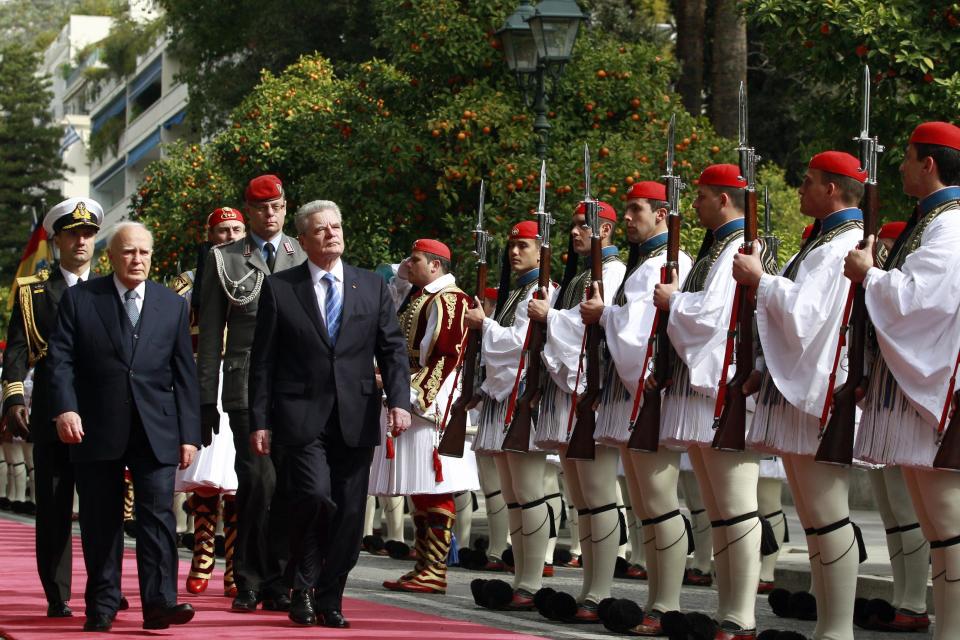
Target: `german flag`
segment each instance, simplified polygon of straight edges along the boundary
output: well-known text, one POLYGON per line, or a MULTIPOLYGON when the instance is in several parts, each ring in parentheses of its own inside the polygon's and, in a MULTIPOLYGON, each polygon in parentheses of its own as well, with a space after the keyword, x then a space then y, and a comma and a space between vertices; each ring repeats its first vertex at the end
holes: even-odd
POLYGON ((9 312, 13 308, 18 286, 17 279, 23 277, 34 275, 41 269, 50 268, 53 261, 52 252, 46 232, 42 224, 38 223, 32 233, 22 256, 11 288, 7 307, 9 312))

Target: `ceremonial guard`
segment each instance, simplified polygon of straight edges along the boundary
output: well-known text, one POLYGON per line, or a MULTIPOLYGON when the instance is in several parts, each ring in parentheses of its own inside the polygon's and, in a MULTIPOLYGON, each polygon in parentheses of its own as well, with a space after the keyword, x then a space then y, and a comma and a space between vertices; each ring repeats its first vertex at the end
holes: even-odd
MULTIPOLYGON (((392 444, 378 449, 371 467, 369 492, 374 495, 410 496, 413 504, 416 562, 414 569, 396 580, 383 582, 386 589, 419 593, 445 593, 447 564, 456 512, 453 493, 478 489, 479 485, 473 451, 465 451, 463 458, 441 457, 437 450, 447 408, 457 395, 455 375, 461 360, 467 332, 463 316, 471 302, 469 296, 456 286, 456 279, 451 273, 451 254, 447 245, 435 240, 421 239, 414 242, 410 257, 403 262, 390 286, 399 307, 399 324, 405 336, 411 371, 410 398, 413 420, 408 430, 391 438, 392 444)), ((384 438, 392 425, 383 424, 384 438)))
POLYGON ((760 569, 761 524, 757 508, 758 454, 751 452, 722 451, 712 448, 715 406, 719 380, 724 366, 729 324, 737 282, 730 276, 733 257, 739 251, 744 232, 744 200, 748 183, 737 165, 721 164, 708 166, 700 175, 694 208, 707 232, 693 267, 680 291, 675 280, 655 286, 654 303, 659 309, 670 311, 667 333, 678 357, 662 406, 660 442, 668 448, 688 451, 711 522, 719 600, 715 619, 721 624, 718 640, 755 637, 754 609, 760 569))
MULTIPOLYGON (((766 366, 747 446, 756 451, 781 456, 806 538, 817 605, 817 625, 814 638, 853 638, 853 609, 859 561, 859 533, 848 517, 849 467, 817 462, 821 414, 831 389, 828 375, 836 355, 837 343, 850 284, 842 275, 843 258, 863 237, 863 212, 858 208, 867 174, 856 157, 837 151, 826 151, 812 157, 799 192, 801 213, 815 219, 814 230, 779 276, 765 274, 758 251, 733 257, 733 275, 739 283, 757 291, 757 326, 766 366)), ((836 384, 846 381, 846 370, 839 369, 836 384)))
POLYGON ((202 428, 205 441, 218 431, 221 417, 217 407, 218 395, 230 419, 236 454, 235 468, 238 479, 236 498, 238 529, 234 562, 234 573, 238 593, 233 603, 233 611, 254 611, 260 601, 266 609, 285 610, 289 607, 288 589, 281 582, 282 565, 286 556, 287 525, 280 508, 270 508, 276 485, 276 474, 271 457, 253 455, 250 450, 247 382, 250 356, 261 287, 265 276, 302 264, 306 258, 298 241, 282 233, 286 204, 282 183, 275 175, 262 175, 250 181, 245 191, 245 211, 250 231, 245 238, 212 249, 206 261, 201 291, 197 363, 200 386, 202 428))
MULTIPOLYGON (((957 470, 956 414, 947 428, 948 415, 954 398, 957 355, 960 345, 960 288, 957 277, 960 272, 960 185, 960 127, 944 122, 929 122, 919 125, 911 135, 900 170, 904 192, 919 202, 903 233, 893 247, 883 269, 875 267, 872 236, 864 248, 851 251, 845 262, 845 274, 854 283, 862 282, 867 310, 880 347, 872 369, 854 455, 873 463, 900 465, 924 535, 931 544, 936 639, 960 637, 960 611, 955 604, 960 600, 960 514, 957 497, 960 492, 960 475, 957 470)), ((904 616, 924 613, 899 610, 904 616)))
MULTIPOLYGON (((580 306, 583 322, 599 322, 605 330, 607 348, 611 357, 598 415, 596 436, 602 450, 613 453, 618 451, 623 462, 634 511, 642 521, 648 582, 647 619, 630 633, 640 635, 658 635, 660 631, 659 617, 664 613, 679 609, 679 598, 688 546, 686 530, 677 499, 677 481, 680 452, 662 448, 653 453, 627 449, 632 431, 634 398, 645 375, 649 339, 656 314, 652 294, 667 261, 667 221, 669 210, 666 187, 659 182, 646 181, 634 184, 629 191, 624 219, 631 250, 626 277, 607 306, 596 293, 580 306)), ((691 268, 691 258, 681 251, 674 266, 682 282, 691 268)))
MULTIPOLYGON (((204 433, 211 440, 206 440, 189 468, 177 472, 176 491, 191 494, 186 503, 194 521, 193 558, 186 582, 186 589, 193 594, 205 592, 213 572, 217 550, 215 540, 218 521, 222 508, 223 544, 222 554, 225 558, 224 595, 233 599, 237 594, 234 578, 233 561, 237 531, 236 499, 237 479, 235 468, 235 448, 227 414, 223 413, 218 396, 218 409, 221 413, 218 433, 204 433)), ((237 240, 245 236, 245 221, 241 211, 229 207, 222 207, 213 211, 207 218, 207 240, 201 247, 197 270, 187 271, 175 278, 171 286, 177 293, 191 301, 191 334, 197 339, 199 310, 196 305, 200 300, 197 274, 212 247, 237 240)))
POLYGON ((59 440, 52 413, 50 378, 47 356, 47 343, 54 328, 60 299, 66 289, 89 278, 95 242, 103 217, 102 205, 90 198, 70 198, 52 207, 43 220, 44 229, 59 251, 59 264, 51 270, 18 279, 16 296, 7 331, 7 345, 3 355, 3 410, 8 430, 17 436, 30 439, 34 443, 36 523, 36 553, 38 573, 48 604, 47 617, 68 617, 73 614, 67 603, 71 598, 72 556, 72 517, 75 480, 68 446, 59 440), (24 397, 24 384, 30 368, 34 368, 32 401, 29 417, 24 397))
MULTIPOLYGON (((527 304, 537 290, 541 249, 537 223, 533 221, 522 221, 511 228, 500 276, 499 298, 494 318, 488 318, 479 306, 466 310, 466 327, 482 330, 482 360, 485 366, 486 377, 481 388, 484 398, 473 448, 478 457, 492 456, 496 466, 503 498, 506 504, 515 575, 512 591, 523 594, 535 592, 541 582, 546 541, 532 538, 540 524, 544 534, 549 534, 549 525, 544 517, 531 527, 532 521, 524 512, 521 501, 527 496, 517 494, 516 486, 523 486, 538 499, 543 497, 543 474, 528 480, 518 474, 516 485, 508 457, 502 447, 507 428, 506 419, 509 400, 518 378, 518 365, 525 349, 529 323, 527 304), (525 570, 528 546, 533 555, 532 569, 525 570), (510 270, 516 275, 514 287, 509 289, 510 270)), ((524 608, 533 606, 529 601, 524 608)))
MULTIPOLYGON (((595 606, 609 594, 619 549, 625 531, 618 508, 617 487, 617 453, 615 449, 597 448, 595 460, 574 460, 567 457, 568 444, 575 422, 573 400, 574 394, 584 391, 586 375, 584 363, 585 327, 580 316, 579 305, 597 286, 591 284, 591 277, 596 277, 589 266, 575 275, 577 263, 583 258, 590 264, 592 231, 587 216, 587 205, 581 201, 571 218, 570 243, 564 279, 553 309, 545 300, 531 300, 527 311, 533 321, 546 323, 547 337, 542 356, 549 374, 541 400, 535 442, 538 447, 559 452, 565 480, 577 509, 583 573, 576 620, 586 622, 599 621, 595 606)), ((609 203, 597 202, 593 205, 596 210, 600 249, 602 253, 602 278, 604 300, 611 303, 623 279, 626 267, 619 257, 619 249, 612 243, 618 215, 609 203)))

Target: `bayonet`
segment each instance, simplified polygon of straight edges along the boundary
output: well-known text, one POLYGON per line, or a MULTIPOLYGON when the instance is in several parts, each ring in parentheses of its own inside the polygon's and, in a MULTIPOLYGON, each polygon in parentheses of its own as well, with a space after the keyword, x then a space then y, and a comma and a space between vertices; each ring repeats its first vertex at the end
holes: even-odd
POLYGON ((739 89, 738 116, 738 146, 739 164, 741 175, 747 183, 747 191, 755 191, 755 169, 760 157, 755 154, 755 150, 748 143, 748 105, 745 82, 741 81, 739 89))
POLYGON ((589 147, 587 143, 584 143, 584 157, 583 161, 584 179, 584 193, 583 202, 590 202, 594 200, 591 194, 591 164, 589 147))
POLYGON ((538 233, 541 246, 550 248, 550 234, 551 224, 554 222, 549 212, 546 211, 545 207, 546 187, 547 179, 546 162, 542 160, 540 175, 539 196, 538 207, 536 213, 538 220, 538 233))
POLYGON ((477 224, 476 228, 473 232, 475 236, 476 244, 475 254, 477 258, 478 265, 487 263, 487 254, 489 235, 484 228, 485 185, 485 181, 481 180, 477 218, 477 224))
POLYGON ((768 188, 765 184, 764 189, 764 233, 767 238, 771 238, 771 208, 768 188))
POLYGON ((863 103, 861 129, 860 135, 854 139, 859 145, 859 158, 861 165, 860 169, 867 173, 866 183, 877 184, 877 156, 884 151, 884 147, 878 144, 878 138, 869 136, 869 125, 871 110, 870 70, 868 65, 864 65, 862 80, 863 103))

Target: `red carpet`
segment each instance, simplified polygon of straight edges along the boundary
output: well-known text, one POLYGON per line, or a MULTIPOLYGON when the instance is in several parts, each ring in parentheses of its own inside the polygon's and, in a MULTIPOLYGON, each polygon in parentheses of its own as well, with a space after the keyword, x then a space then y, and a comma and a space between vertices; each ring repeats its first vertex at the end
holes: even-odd
MULTIPOLYGON (((230 601, 222 596, 222 571, 216 571, 207 594, 197 596, 186 593, 182 585, 190 565, 181 561, 179 578, 181 602, 190 602, 198 611, 191 624, 160 631, 142 630, 141 604, 138 596, 135 558, 132 550, 126 550, 122 583, 132 608, 120 612, 109 635, 116 637, 199 638, 206 636, 231 640, 249 640, 275 637, 292 638, 347 638, 353 640, 403 639, 460 640, 479 638, 486 640, 532 640, 535 636, 518 634, 477 624, 418 613, 407 609, 356 599, 344 599, 344 613, 353 626, 346 630, 332 630, 321 627, 298 627, 288 620, 286 614, 260 611, 250 614, 233 614, 228 611, 230 601)), ((17 640, 90 637, 82 633, 84 572, 78 537, 74 539, 74 594, 70 603, 74 611, 74 618, 50 619, 45 617, 46 604, 36 571, 34 548, 34 527, 0 518, 0 637, 17 640)))

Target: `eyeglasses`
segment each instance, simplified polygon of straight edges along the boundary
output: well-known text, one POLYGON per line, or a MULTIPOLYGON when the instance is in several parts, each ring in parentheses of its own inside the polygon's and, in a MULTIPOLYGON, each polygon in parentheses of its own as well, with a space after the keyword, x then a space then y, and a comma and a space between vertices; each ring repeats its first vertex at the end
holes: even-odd
POLYGON ((285 201, 279 201, 281 202, 267 203, 260 203, 253 205, 253 209, 260 213, 264 213, 268 211, 277 212, 281 212, 285 211, 286 205, 285 201))

